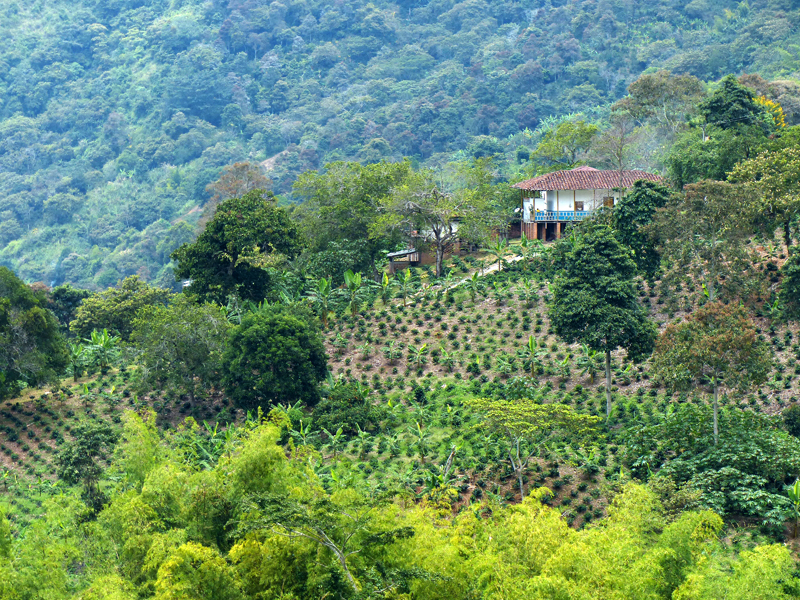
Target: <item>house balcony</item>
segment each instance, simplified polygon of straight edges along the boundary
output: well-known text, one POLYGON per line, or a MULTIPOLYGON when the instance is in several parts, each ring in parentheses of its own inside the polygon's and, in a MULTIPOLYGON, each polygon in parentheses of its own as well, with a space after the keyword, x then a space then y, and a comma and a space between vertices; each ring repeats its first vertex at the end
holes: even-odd
POLYGON ((537 210, 535 214, 534 222, 561 222, 580 221, 592 214, 592 211, 545 211, 537 210))

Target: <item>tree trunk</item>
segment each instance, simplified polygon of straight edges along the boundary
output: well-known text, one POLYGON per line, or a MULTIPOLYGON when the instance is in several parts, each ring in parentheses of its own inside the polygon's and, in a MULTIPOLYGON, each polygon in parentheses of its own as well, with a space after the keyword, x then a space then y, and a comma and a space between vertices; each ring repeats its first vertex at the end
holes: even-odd
POLYGON ((606 405, 607 421, 610 417, 611 403, 611 361, 610 350, 606 350, 605 360, 606 390, 606 405))
POLYGON ((713 399, 713 424, 714 444, 717 445, 718 443, 719 432, 718 427, 718 385, 716 379, 714 380, 713 399))
POLYGON ((784 223, 784 240, 787 250, 787 254, 792 242, 791 233, 790 222, 788 221, 784 223))
POLYGON ((510 449, 509 453, 511 460, 512 466, 517 473, 520 491, 521 501, 524 501, 523 477, 522 472, 522 466, 520 458, 519 449, 519 440, 516 440, 516 445, 517 459, 515 464, 514 458, 510 449))
POLYGON ((436 266, 435 264, 436 277, 442 277, 443 266, 442 268, 444 249, 444 244, 441 242, 437 242, 436 249, 436 266))

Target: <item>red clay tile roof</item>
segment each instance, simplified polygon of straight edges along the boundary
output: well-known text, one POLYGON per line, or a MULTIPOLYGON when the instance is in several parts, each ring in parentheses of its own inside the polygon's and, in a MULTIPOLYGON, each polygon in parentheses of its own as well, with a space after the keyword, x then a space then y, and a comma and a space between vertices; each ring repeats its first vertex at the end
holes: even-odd
MULTIPOLYGON (((512 187, 530 191, 612 189, 620 186, 620 171, 604 171, 585 166, 574 169, 554 172, 514 184, 512 187)), ((665 182, 662 177, 648 172, 637 170, 622 171, 622 184, 627 188, 632 187, 634 182, 641 179, 657 182, 665 182)))

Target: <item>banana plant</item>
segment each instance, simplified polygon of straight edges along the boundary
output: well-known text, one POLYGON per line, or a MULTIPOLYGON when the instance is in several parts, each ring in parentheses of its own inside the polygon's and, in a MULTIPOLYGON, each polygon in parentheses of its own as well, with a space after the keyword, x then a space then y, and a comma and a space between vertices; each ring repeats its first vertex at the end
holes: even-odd
POLYGON ((87 356, 86 347, 82 344, 69 343, 68 349, 69 353, 69 361, 74 380, 76 383, 82 374, 86 363, 87 356))
POLYGON ((381 349, 385 358, 391 363, 389 364, 394 364, 402 355, 402 351, 401 346, 397 344, 396 340, 392 340, 385 346, 381 349))
POLYGON ((603 357, 601 353, 588 347, 586 344, 581 344, 581 354, 577 357, 576 362, 577 366, 580 370, 581 375, 589 375, 591 384, 594 385, 595 381, 595 377, 600 368, 600 364, 599 364, 603 357))
POLYGON ((332 344, 336 350, 337 355, 341 356, 345 351, 349 345, 348 341, 341 333, 337 333, 336 337, 332 343, 332 344))
POLYGON ((521 301, 525 304, 526 308, 532 308, 538 301, 538 293, 533 283, 528 278, 524 278, 519 285, 518 290, 519 291, 518 296, 521 301))
POLYGON ((425 464, 425 458, 428 452, 431 435, 423 425, 417 420, 414 425, 409 427, 408 431, 412 436, 412 441, 411 446, 416 448, 419 457, 422 464, 425 464))
POLYGON ((539 350, 537 342, 532 335, 531 335, 525 345, 520 350, 520 354, 524 361, 528 363, 531 378, 536 379, 536 374, 542 365, 542 360, 546 352, 539 350))
POLYGON ((508 252, 508 241, 504 238, 498 237, 494 242, 494 243, 488 246, 487 251, 497 259, 497 263, 498 271, 502 270, 502 259, 508 252))
POLYGON ((301 419, 299 429, 294 429, 289 433, 296 441, 296 445, 308 446, 311 440, 315 439, 320 434, 311 430, 311 425, 306 425, 301 419))
POLYGON ((380 285, 379 295, 384 306, 387 306, 394 297, 394 290, 397 284, 394 280, 390 279, 387 273, 383 273, 382 279, 380 285))
POLYGON ((797 539, 798 531, 798 522, 800 522, 800 480, 796 480, 794 484, 787 489, 787 495, 790 502, 790 515, 794 520, 793 537, 797 539))
POLYGON ((449 352, 442 348, 440 352, 441 356, 440 359, 440 363, 448 372, 452 372, 455 365, 455 358, 453 353, 449 352))
POLYGON ((502 376, 507 376, 514 372, 514 368, 513 357, 510 357, 507 353, 502 353, 497 359, 496 369, 502 376))
POLYGON ((356 424, 358 432, 357 434, 356 445, 359 449, 359 453, 358 456, 359 460, 364 461, 369 453, 369 450, 371 446, 371 437, 369 433, 361 429, 360 425, 356 424))
POLYGON ((369 359, 372 353, 372 348, 369 342, 365 342, 365 343, 356 347, 361 354, 361 358, 365 361, 369 359))
POLYGON ((403 300, 403 306, 405 307, 407 303, 407 298, 413 288, 413 276, 410 269, 406 269, 397 275, 397 279, 400 290, 400 294, 403 300))
POLYGON ((355 273, 348 269, 344 274, 344 283, 348 301, 347 308, 350 312, 353 319, 356 317, 364 302, 363 278, 361 272, 355 273))
POLYGON ((330 313, 330 303, 332 296, 332 280, 327 278, 320 278, 307 294, 306 297, 314 308, 320 320, 323 330, 327 329, 328 321, 328 317, 330 313))
POLYGON ((570 360, 571 357, 568 355, 562 360, 557 362, 557 368, 559 372, 559 375, 563 381, 568 381, 571 375, 570 360))
POLYGON ((499 281, 495 281, 492 285, 492 290, 494 294, 494 298, 497 305, 502 306, 506 299, 506 292, 508 285, 499 281))
POLYGON ((432 491, 438 488, 440 489, 449 487, 455 482, 456 478, 450 475, 455 454, 457 450, 456 446, 452 446, 451 451, 447 460, 444 465, 436 465, 434 470, 426 470, 423 474, 423 478, 425 487, 423 493, 432 491))
POLYGON ((427 361, 428 348, 427 344, 423 344, 418 347, 411 345, 408 346, 409 355, 409 363, 417 367, 418 368, 423 366, 427 361))
POLYGON ((325 428, 322 428, 322 432, 326 435, 327 441, 324 447, 329 448, 332 452, 332 458, 335 460, 339 454, 344 448, 346 441, 343 434, 343 428, 340 426, 334 434, 325 428))
POLYGON ((103 329, 102 332, 96 330, 92 331, 90 338, 84 340, 89 346, 89 351, 95 364, 99 367, 102 373, 107 372, 116 356, 116 351, 118 343, 118 338, 108 333, 107 329, 103 329))
POLYGON ((394 433, 393 435, 386 437, 387 447, 390 457, 393 458, 399 456, 401 448, 400 447, 400 438, 398 433, 394 433))
POLYGON ((780 320, 783 315, 783 308, 777 299, 772 303, 765 303, 764 307, 767 314, 771 320, 776 321, 780 320))
POLYGON ((475 304, 476 298, 478 293, 482 292, 484 285, 478 273, 479 272, 474 272, 470 278, 466 280, 467 287, 472 303, 475 304))

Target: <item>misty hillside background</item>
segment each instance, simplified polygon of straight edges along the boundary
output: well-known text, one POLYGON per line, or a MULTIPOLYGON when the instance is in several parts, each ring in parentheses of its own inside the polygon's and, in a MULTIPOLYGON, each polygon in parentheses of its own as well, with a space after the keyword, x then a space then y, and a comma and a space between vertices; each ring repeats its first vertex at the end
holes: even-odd
MULTIPOLYGON (((0 260, 26 280, 102 289, 133 273, 165 286, 174 284, 168 254, 193 237, 208 191, 224 166, 240 161, 262 162, 283 201, 291 201, 292 183, 298 174, 336 160, 376 161, 410 156, 419 164, 431 164, 464 156, 499 153, 505 157, 507 175, 523 174, 525 152, 557 118, 576 113, 600 124, 610 104, 625 95, 627 86, 646 70, 665 69, 712 81, 728 73, 757 73, 768 79, 791 78, 800 68, 797 24, 800 13, 798 2, 626 1, 433 1, 429 2, 291 1, 42 0, 4 3, 0 16, 0 260)), ((790 120, 797 111, 783 103, 790 120)))

